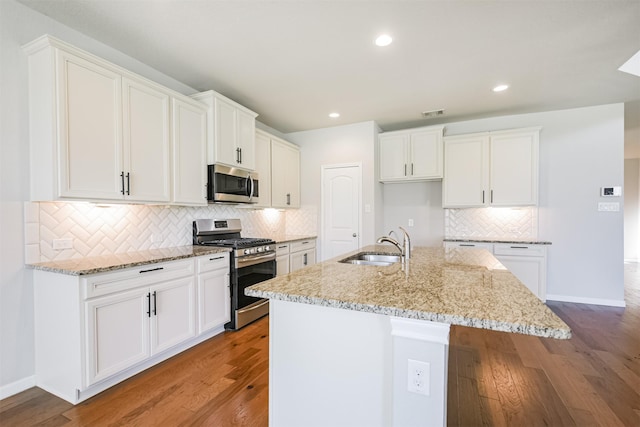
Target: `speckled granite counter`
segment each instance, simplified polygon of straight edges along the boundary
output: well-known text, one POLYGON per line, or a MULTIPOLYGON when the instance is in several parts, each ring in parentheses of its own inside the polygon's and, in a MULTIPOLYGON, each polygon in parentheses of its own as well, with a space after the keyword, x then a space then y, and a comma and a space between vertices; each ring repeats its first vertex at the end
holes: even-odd
POLYGON ((160 262, 163 262, 198 256, 224 252, 230 252, 230 248, 223 248, 199 246, 183 246, 174 248, 156 249, 109 255, 66 260, 27 264, 28 268, 41 270, 70 275, 85 275, 117 270, 132 267, 160 262))
MULTIPOLYGON (((494 257, 487 251, 415 247, 408 268, 399 263, 385 267, 354 265, 337 262, 349 254, 305 268, 296 272, 254 285, 246 290, 247 295, 393 316, 417 319, 560 339, 571 338, 570 328, 522 284, 494 257)), ((362 251, 394 254, 398 252, 387 245, 372 245, 351 254, 362 251)))
POLYGON ((281 234, 274 234, 272 235, 247 236, 250 237, 271 238, 278 243, 284 243, 296 241, 300 240, 315 239, 318 237, 315 235, 303 235, 281 234))
POLYGON ((548 241, 543 241, 532 239, 503 238, 478 238, 456 237, 443 238, 443 242, 471 242, 494 243, 503 243, 524 244, 547 245, 551 245, 552 243, 548 241))

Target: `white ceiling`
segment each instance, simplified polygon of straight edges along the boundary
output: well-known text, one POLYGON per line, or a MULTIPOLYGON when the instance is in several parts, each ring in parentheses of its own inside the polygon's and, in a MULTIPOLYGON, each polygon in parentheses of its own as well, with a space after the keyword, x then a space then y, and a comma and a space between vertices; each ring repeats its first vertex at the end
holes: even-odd
POLYGON ((640 78, 617 70, 640 49, 640 0, 609 1, 542 1, 538 0, 466 1, 333 1, 97 0, 18 0, 24 4, 121 51, 198 90, 214 89, 259 113, 258 120, 284 133, 370 120, 374 120, 385 130, 493 116, 640 100, 640 78), (387 48, 378 48, 372 42, 380 32, 388 32, 395 41, 387 48), (445 108, 445 115, 437 119, 422 119, 421 111, 445 108), (491 87, 504 82, 511 86, 505 93, 492 93, 491 87), (332 110, 342 113, 339 119, 327 118, 332 110))

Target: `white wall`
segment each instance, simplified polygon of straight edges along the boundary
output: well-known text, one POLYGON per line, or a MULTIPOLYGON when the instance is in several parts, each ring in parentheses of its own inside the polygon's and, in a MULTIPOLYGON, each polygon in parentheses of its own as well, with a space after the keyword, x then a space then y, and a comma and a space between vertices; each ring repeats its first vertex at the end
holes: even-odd
MULTIPOLYGON (((361 245, 366 245, 374 243, 376 236, 376 217, 382 218, 382 208, 380 184, 375 180, 376 161, 375 156, 378 128, 374 121, 355 124, 287 134, 284 138, 300 146, 301 152, 301 205, 305 208, 315 209, 319 219, 320 215, 321 193, 321 166, 336 164, 362 162, 362 180, 363 186, 362 204, 371 206, 371 212, 365 212, 363 208, 361 245)), ((317 260, 325 259, 319 251, 317 260)), ((317 236, 320 236, 320 228, 322 224, 318 224, 317 236)), ((320 241, 316 248, 320 251, 320 241)))
MULTIPOLYGON (((384 228, 383 234, 388 234, 392 229, 399 233, 398 226, 404 227, 411 236, 411 242, 413 246, 441 246, 444 235, 444 211, 442 207, 442 181, 433 181, 429 182, 384 184, 383 188, 384 200, 383 218, 384 228), (413 219, 414 225, 412 228, 408 223, 408 219, 413 219)), ((402 235, 398 234, 400 240, 402 235)))
POLYGON ((640 243, 640 229, 639 225, 640 221, 640 184, 639 180, 640 174, 640 159, 625 159, 624 164, 624 259, 630 261, 638 262, 640 259, 639 249, 640 243))
POLYGON ((33 296, 31 272, 24 269, 24 233, 23 202, 28 199, 29 179, 28 148, 27 59, 21 49, 22 45, 44 34, 48 33, 180 92, 190 95, 194 90, 123 54, 77 32, 12 0, 1 0, 0 5, 0 56, 1 60, 0 91, 0 142, 1 146, 0 169, 0 362, 0 398, 33 384, 34 365, 33 296))
POLYGON ((607 105, 567 110, 509 116, 446 124, 446 135, 542 125, 540 151, 539 239, 552 241, 552 245, 549 249, 547 298, 567 300, 576 302, 622 304, 624 299, 623 264, 623 199, 618 197, 615 201, 620 203, 621 212, 597 212, 598 201, 613 201, 599 196, 601 186, 622 186, 624 181, 623 170, 624 135, 624 104, 607 105))

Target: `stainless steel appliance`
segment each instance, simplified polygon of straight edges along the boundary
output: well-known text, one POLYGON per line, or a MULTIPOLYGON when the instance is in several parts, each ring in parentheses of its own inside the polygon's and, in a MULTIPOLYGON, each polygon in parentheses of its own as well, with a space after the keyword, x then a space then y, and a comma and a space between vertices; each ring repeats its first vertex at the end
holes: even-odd
POLYGON ((252 285, 276 277, 276 260, 275 243, 272 239, 252 238, 241 238, 241 224, 239 219, 200 219, 193 222, 193 244, 226 247, 233 248, 230 259, 231 321, 225 325, 225 329, 236 330, 267 314, 269 310, 268 300, 251 297, 244 295, 244 289, 252 285))
POLYGON ((217 164, 215 165, 208 165, 208 175, 207 198, 210 203, 218 202, 235 203, 256 203, 259 192, 259 183, 258 174, 254 172, 250 172, 240 169, 217 164))

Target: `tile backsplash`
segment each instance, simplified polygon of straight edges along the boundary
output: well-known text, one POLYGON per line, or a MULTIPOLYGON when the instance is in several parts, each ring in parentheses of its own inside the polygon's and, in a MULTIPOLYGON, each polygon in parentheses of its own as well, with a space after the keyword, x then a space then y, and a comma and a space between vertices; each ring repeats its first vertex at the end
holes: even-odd
POLYGON ((445 209, 444 222, 444 234, 446 238, 509 238, 538 239, 538 207, 502 208, 492 208, 485 208, 445 209))
POLYGON ((297 210, 281 211, 272 209, 260 210, 239 208, 234 205, 211 205, 204 207, 161 206, 139 205, 98 205, 90 203, 54 202, 27 202, 24 209, 25 231, 25 256, 28 263, 104 255, 151 249, 189 245, 192 241, 192 221, 197 218, 241 218, 244 236, 267 236, 275 234, 317 234, 317 216, 315 207, 303 207, 297 210), (53 239, 71 239, 71 249, 53 249, 53 239))

